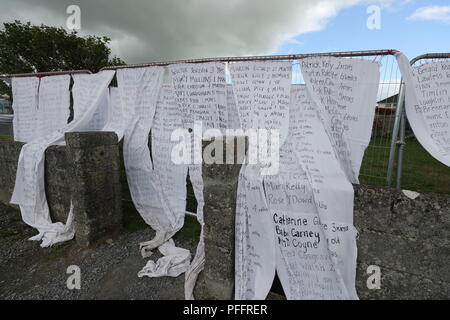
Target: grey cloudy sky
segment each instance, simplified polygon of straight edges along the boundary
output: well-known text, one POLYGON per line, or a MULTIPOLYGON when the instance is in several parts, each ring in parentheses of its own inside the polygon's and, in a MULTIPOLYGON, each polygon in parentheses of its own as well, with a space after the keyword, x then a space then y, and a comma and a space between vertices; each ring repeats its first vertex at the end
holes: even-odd
POLYGON ((92 1, 40 0, 1 0, 0 23, 17 19, 38 24, 42 23, 50 25, 65 26, 67 17, 66 8, 73 3, 81 7, 81 34, 107 35, 113 39, 111 45, 114 54, 122 58, 128 63, 216 56, 266 54, 274 53, 280 45, 297 35, 322 29, 341 9, 371 0, 279 0, 275 1, 257 0, 99 0, 92 1))

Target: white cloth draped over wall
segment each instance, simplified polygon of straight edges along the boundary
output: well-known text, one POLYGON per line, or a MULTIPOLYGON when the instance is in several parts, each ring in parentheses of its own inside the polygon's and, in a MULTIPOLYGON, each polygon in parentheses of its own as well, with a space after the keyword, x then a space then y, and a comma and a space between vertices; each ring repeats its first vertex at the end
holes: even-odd
POLYGON ((13 78, 12 81, 13 106, 14 114, 13 122, 14 140, 22 142, 28 142, 36 137, 37 114, 38 108, 38 99, 39 77, 25 77, 23 78, 13 78))
POLYGON ((67 125, 70 114, 70 93, 69 89, 70 83, 70 75, 60 75, 56 76, 41 77, 39 89, 39 99, 37 119, 36 134, 39 137, 45 137, 63 128, 67 125))
MULTIPOLYGON (((181 115, 175 100, 172 88, 166 85, 161 88, 152 124, 151 133, 151 150, 153 165, 153 169, 152 182, 157 192, 149 194, 150 202, 160 205, 158 214, 163 214, 170 217, 176 230, 180 229, 184 223, 187 190, 186 185, 187 165, 183 164, 174 164, 171 158, 171 152, 176 142, 171 141, 171 135, 173 131, 182 128, 181 115)), ((159 251, 165 256, 156 262, 149 260, 147 264, 138 274, 140 277, 145 276, 153 277, 165 275, 175 277, 186 271, 189 266, 191 256, 189 250, 175 247, 173 240, 170 240, 159 247, 159 251)))
POLYGON ((405 107, 408 120, 415 135, 424 148, 436 159, 446 165, 450 166, 450 61, 438 61, 421 65, 415 67, 411 67, 408 58, 403 54, 399 52, 396 56, 405 85, 405 107))
MULTIPOLYGON (((236 213, 235 260, 235 299, 265 299, 271 287, 275 274, 276 263, 275 236, 263 186, 263 177, 261 173, 261 164, 244 164, 241 170, 239 182, 236 213)), ((281 142, 287 138, 289 121, 289 108, 292 68, 291 62, 243 62, 230 65, 229 68, 240 121, 243 130, 256 129, 279 130, 281 142)), ((270 142, 261 140, 257 142, 259 147, 270 142)))
POLYGON ((371 129, 373 125, 377 100, 378 85, 380 80, 379 63, 367 60, 330 57, 313 57, 300 60, 300 67, 313 103, 315 104, 341 165, 350 182, 357 184, 361 165, 365 150, 370 142, 371 129))
MULTIPOLYGON (((114 71, 104 71, 93 75, 96 95, 92 96, 87 110, 83 116, 67 125, 61 127, 55 123, 51 128, 59 127, 48 134, 33 140, 23 146, 19 158, 14 191, 12 196, 11 203, 19 205, 23 221, 38 230, 39 234, 29 240, 42 240, 41 246, 44 247, 72 239, 74 235, 72 208, 70 212, 66 224, 60 223, 52 223, 45 193, 45 174, 44 170, 45 160, 45 150, 52 145, 65 145, 64 132, 82 131, 87 128, 90 120, 97 109, 101 98, 114 75, 114 71)), ((54 111, 56 115, 50 113, 57 109, 56 101, 65 101, 65 89, 68 82, 67 77, 55 76, 54 79, 42 80, 53 77, 47 77, 41 80, 41 88, 44 82, 44 93, 40 94, 39 105, 41 111, 45 114, 49 113, 49 118, 45 122, 53 119, 61 122, 67 113, 60 110, 54 111), (52 97, 51 92, 60 87, 62 92, 52 97)))
POLYGON ((353 189, 340 167, 339 162, 335 156, 329 139, 315 109, 312 104, 305 86, 293 86, 291 95, 290 126, 290 136, 282 148, 280 156, 280 174, 276 176, 266 177, 264 183, 269 208, 276 236, 277 259, 277 272, 288 299, 358 299, 355 288, 356 268, 356 231, 353 225, 353 189))
MULTIPOLYGON (((121 103, 125 117, 125 130, 123 147, 124 161, 130 193, 134 204, 144 221, 152 227, 156 232, 154 239, 140 244, 141 253, 143 257, 148 257, 152 254, 152 250, 157 248, 165 255, 155 263, 151 260, 137 275, 146 276, 154 277, 167 275, 176 276, 185 271, 189 265, 190 254, 188 250, 175 247, 172 237, 183 225, 184 219, 184 210, 179 210, 183 205, 179 199, 173 199, 184 195, 182 186, 178 186, 173 189, 174 194, 167 193, 168 189, 161 186, 162 180, 170 178, 161 166, 161 159, 156 160, 155 168, 150 155, 149 144, 149 136, 153 123, 158 100, 162 104, 170 104, 170 92, 161 90, 164 68, 160 67, 148 67, 146 68, 121 69, 116 72, 121 103)), ((183 168, 174 173, 180 174, 174 179, 182 179, 185 183, 183 168)), ((160 142, 157 128, 155 141, 160 142)))
MULTIPOLYGON (((252 82, 267 87, 250 89, 245 85, 253 78, 250 65, 229 66, 241 122, 245 128, 256 128, 289 128, 289 136, 281 150, 279 175, 261 177, 256 166, 244 165, 240 177, 236 215, 236 299, 264 299, 269 292, 276 268, 288 299, 358 299, 355 288, 356 266, 356 230, 353 225, 353 189, 349 181, 356 181, 365 148, 369 143, 373 121, 379 78, 378 64, 366 61, 323 57, 302 61, 306 86, 293 86, 290 96, 290 118, 285 102, 275 101, 261 104, 251 100, 253 92, 274 92, 270 88, 272 82, 256 81, 252 82), (271 122, 257 120, 262 113, 276 115, 280 118, 271 122), (332 73, 323 79, 323 69, 332 73), (261 106, 269 106, 260 113, 261 106), (365 82, 356 82, 364 76, 365 82)), ((275 70, 269 61, 257 70, 275 70)), ((289 81, 285 89, 291 91, 291 86, 289 81)), ((266 73, 262 79, 271 77, 266 73)))

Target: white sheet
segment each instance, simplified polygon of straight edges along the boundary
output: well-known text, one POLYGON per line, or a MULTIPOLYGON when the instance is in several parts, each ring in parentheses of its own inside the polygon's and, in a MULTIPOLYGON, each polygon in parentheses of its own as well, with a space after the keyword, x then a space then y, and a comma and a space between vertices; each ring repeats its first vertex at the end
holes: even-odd
POLYGON ((375 112, 380 75, 378 62, 359 59, 338 58, 326 56, 327 57, 314 57, 300 60, 300 66, 313 103, 315 104, 341 165, 350 182, 357 184, 361 165, 365 150, 370 142, 375 112))
POLYGON ((436 159, 446 165, 450 167, 450 61, 438 61, 411 68, 409 61, 405 55, 399 53, 396 56, 406 88, 405 95, 405 107, 408 120, 415 135, 424 148, 436 159))
MULTIPOLYGON (((72 89, 73 102, 74 120, 76 120, 84 114, 89 107, 89 104, 93 97, 98 93, 93 90, 98 89, 93 82, 97 80, 89 74, 76 74, 72 76, 74 83, 72 89)), ((101 131, 107 123, 109 115, 110 104, 109 90, 103 94, 99 107, 89 122, 87 131, 101 131)))
POLYGON ((265 189, 276 237, 277 259, 277 271, 285 292, 288 299, 314 300, 323 299, 357 299, 355 286, 356 270, 356 230, 353 226, 353 188, 346 178, 335 155, 327 134, 310 99, 305 86, 293 86, 291 96, 291 107, 290 136, 281 151, 280 175, 272 177, 265 177, 265 189))
POLYGON ((234 93, 241 125, 243 130, 254 129, 271 129, 280 130, 280 141, 282 145, 288 134, 290 85, 292 77, 292 63, 289 61, 251 61, 249 62, 241 62, 230 64, 229 68, 232 81, 232 89, 234 93))
MULTIPOLYGON (((151 256, 153 249, 163 246, 160 252, 168 254, 155 264, 151 261, 139 272, 139 276, 146 276, 153 277, 172 274, 174 268, 180 272, 186 271, 190 256, 189 251, 176 247, 170 239, 183 226, 184 211, 180 213, 179 206, 172 204, 166 193, 168 187, 163 187, 159 184, 166 178, 160 167, 158 171, 154 170, 148 144, 158 99, 161 89, 164 67, 148 67, 146 68, 122 69, 117 71, 118 88, 125 118, 125 131, 123 149, 124 161, 130 193, 134 204, 144 221, 156 231, 155 237, 150 241, 139 244, 143 258, 151 256)), ((156 161, 158 167, 161 161, 156 161)))
MULTIPOLYGON (((83 116, 67 125, 52 132, 46 136, 40 137, 24 145, 19 156, 18 167, 14 191, 12 196, 11 203, 19 205, 23 221, 34 228, 38 229, 39 233, 37 236, 30 238, 30 240, 42 240, 41 246, 46 247, 54 244, 72 239, 74 235, 73 222, 73 213, 71 208, 66 224, 60 223, 52 223, 46 198, 45 191, 45 178, 44 174, 45 154, 45 150, 52 145, 65 145, 64 132, 82 131, 86 129, 92 116, 97 110, 101 97, 107 89, 107 87, 114 75, 114 71, 104 71, 91 76, 96 78, 95 85, 97 94, 91 97, 90 106, 83 116)), ((54 104, 58 99, 53 100, 50 96, 51 89, 42 96, 43 101, 50 101, 49 103, 54 104)), ((54 83, 51 79, 45 83, 54 83)), ((49 112, 54 108, 50 108, 45 111, 49 112)), ((54 119, 53 115, 49 119, 54 119)))
POLYGON ((35 77, 28 77, 24 78, 12 78, 12 84, 13 104, 14 116, 13 121, 14 141, 27 142, 33 140, 36 136, 36 132, 38 104, 38 96, 39 78, 35 77))
MULTIPOLYGON (((239 300, 254 299, 265 299, 271 287, 275 273, 275 236, 263 187, 262 167, 267 164, 260 158, 257 164, 247 164, 242 167, 239 180, 236 213, 236 235, 235 250, 236 254, 235 269, 235 298, 239 300)), ((280 138, 282 142, 287 138, 289 123, 289 108, 292 68, 291 62, 266 62, 245 62, 233 64, 229 66, 240 122, 244 131, 255 129, 277 130, 280 134, 280 138)), ((267 141, 260 140, 257 147, 259 156, 261 156, 261 148, 271 143, 267 141)))
POLYGON ((121 102, 119 88, 111 87, 109 91, 109 106, 108 119, 103 131, 112 131, 117 133, 119 142, 123 137, 125 129, 125 122, 124 120, 125 116, 123 112, 123 108, 121 102))
POLYGON ((172 80, 175 96, 175 100, 181 112, 184 129, 196 129, 196 122, 201 122, 202 128, 198 136, 192 135, 191 148, 192 156, 188 171, 198 205, 197 206, 197 219, 201 226, 201 233, 199 242, 195 256, 188 271, 186 272, 185 291, 186 299, 194 299, 193 292, 198 275, 203 269, 204 262, 203 217, 203 208, 204 204, 203 193, 203 179, 201 173, 201 139, 204 132, 208 129, 217 129, 219 134, 227 128, 228 117, 226 103, 226 90, 225 63, 214 63, 194 64, 183 64, 171 65, 169 68, 171 72, 172 80))
POLYGON ((67 125, 70 114, 70 93, 69 89, 70 83, 70 75, 59 75, 57 76, 50 76, 41 78, 39 89, 39 100, 37 117, 36 136, 39 137, 44 137, 53 133, 63 128, 67 125))

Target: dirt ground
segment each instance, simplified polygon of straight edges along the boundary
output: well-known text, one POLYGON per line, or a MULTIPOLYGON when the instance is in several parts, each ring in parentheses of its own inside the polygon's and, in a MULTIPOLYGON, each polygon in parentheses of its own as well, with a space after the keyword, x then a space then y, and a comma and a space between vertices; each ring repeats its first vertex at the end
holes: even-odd
MULTIPOLYGON (((126 224, 125 230, 116 237, 99 244, 94 247, 85 249, 78 247, 74 240, 55 245, 49 248, 41 248, 38 242, 26 240, 38 232, 23 223, 19 212, 15 210, 0 204, 0 299, 180 299, 184 299, 184 274, 176 278, 138 278, 137 273, 145 265, 148 260, 141 257, 139 250, 139 243, 150 240, 153 236, 153 232, 150 228, 139 222, 140 217, 135 217, 126 224), (67 289, 67 280, 71 274, 67 274, 67 268, 72 265, 78 265, 81 270, 81 288, 72 290, 67 289)), ((191 237, 181 234, 174 239, 177 245, 195 252, 196 243, 191 237)), ((156 259, 160 256, 159 252, 155 252, 150 259, 156 259)))

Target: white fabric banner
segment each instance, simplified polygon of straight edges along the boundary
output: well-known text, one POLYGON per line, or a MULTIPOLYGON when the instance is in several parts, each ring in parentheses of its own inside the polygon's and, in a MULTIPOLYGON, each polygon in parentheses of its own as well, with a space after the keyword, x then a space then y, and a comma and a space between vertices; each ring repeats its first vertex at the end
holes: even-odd
MULTIPOLYGON (((175 164, 171 157, 173 148, 176 142, 171 141, 172 132, 177 129, 182 129, 182 118, 174 97, 173 91, 171 86, 163 86, 160 91, 151 130, 151 151, 153 163, 153 174, 151 177, 151 181, 157 192, 148 195, 152 204, 153 202, 158 215, 164 215, 168 216, 173 226, 173 229, 177 231, 183 227, 186 208, 186 187, 187 165, 183 164, 175 164)), ((139 277, 145 276, 152 277, 167 275, 176 277, 188 269, 191 255, 188 249, 176 248, 172 239, 163 244, 158 250, 165 256, 155 263, 150 260, 147 264, 138 274, 139 277)))
POLYGON ((109 106, 108 119, 103 131, 112 131, 117 133, 119 142, 123 138, 125 127, 125 119, 124 121, 125 116, 123 112, 123 108, 121 102, 119 88, 111 87, 109 91, 109 106))
POLYGON ((235 228, 235 300, 264 300, 269 292, 271 288, 275 274, 276 261, 275 240, 273 225, 270 220, 270 215, 263 187, 263 181, 259 167, 255 165, 243 165, 239 177, 237 196, 235 228))
POLYGON ((24 78, 12 78, 12 84, 13 104, 14 116, 13 121, 14 141, 27 142, 33 140, 36 136, 37 115, 38 107, 38 96, 39 78, 35 77, 28 77, 24 78))
MULTIPOLYGON (((74 83, 72 89, 73 102, 74 120, 76 120, 84 114, 89 107, 89 104, 93 97, 98 93, 94 91, 96 88, 95 83, 92 82, 97 80, 89 74, 75 74, 72 76, 74 83)), ((109 111, 109 91, 105 91, 104 95, 102 96, 100 104, 98 107, 96 112, 93 116, 89 123, 87 131, 98 131, 102 130, 108 121, 109 111)))
POLYGON ((361 165, 365 150, 370 142, 375 113, 380 76, 379 63, 372 61, 357 59, 339 58, 326 56, 301 59, 300 66, 313 103, 315 104, 342 167, 350 182, 357 184, 361 165))
POLYGON ((290 136, 282 148, 280 155, 280 175, 271 177, 265 177, 265 189, 272 222, 276 237, 277 250, 276 267, 281 282, 288 299, 357 299, 355 286, 356 270, 356 230, 353 226, 353 189, 343 172, 337 159, 323 125, 314 106, 311 102, 305 86, 293 86, 291 95, 290 126, 290 136))
POLYGON ((59 75, 57 76, 50 76, 41 78, 39 89, 39 99, 37 119, 36 136, 39 137, 44 137, 53 133, 63 128, 67 125, 70 114, 70 93, 69 89, 70 83, 70 75, 59 75))
POLYGON ((173 87, 175 95, 175 100, 180 110, 183 121, 184 128, 194 130, 194 134, 191 143, 191 147, 189 151, 191 155, 188 168, 190 180, 192 184, 197 202, 197 219, 201 225, 202 229, 199 242, 195 256, 188 271, 186 272, 185 291, 185 295, 187 299, 194 299, 193 292, 198 275, 203 269, 204 262, 203 217, 203 208, 204 204, 203 193, 203 180, 201 172, 201 138, 206 129, 217 129, 217 135, 221 135, 227 127, 228 118, 226 100, 226 87, 225 64, 213 62, 212 63, 194 64, 180 64, 168 66, 171 72, 173 87), (201 122, 202 127, 200 132, 196 132, 197 122, 201 122))
POLYGON ((242 129, 240 121, 234 94, 232 85, 230 84, 228 85, 227 86, 227 104, 228 120, 228 124, 227 128, 230 129, 242 129))
MULTIPOLYGON (((65 145, 64 132, 84 131, 88 126, 89 122, 96 111, 100 103, 101 96, 107 91, 107 87, 115 73, 114 71, 104 71, 91 76, 97 78, 94 82, 97 94, 91 97, 90 106, 83 116, 59 129, 54 131, 47 135, 36 139, 24 145, 19 156, 18 167, 14 191, 12 196, 11 203, 19 205, 23 221, 34 228, 38 229, 39 233, 37 236, 30 238, 30 240, 42 240, 41 246, 44 247, 50 246, 56 243, 69 240, 73 238, 74 234, 73 223, 73 213, 71 208, 66 224, 60 223, 52 223, 46 198, 45 191, 45 174, 44 170, 45 160, 45 150, 52 145, 65 145)), ((56 100, 62 100, 57 93, 54 101, 51 97, 50 90, 42 96, 42 101, 48 101, 53 107, 56 100)), ((50 119, 55 119, 54 115, 50 115, 50 119)), ((50 108, 45 111, 49 112, 54 108, 50 108)), ((48 80, 46 82, 52 82, 48 80)))
MULTIPOLYGON (((189 264, 190 255, 188 250, 176 247, 171 239, 174 234, 182 227, 184 219, 184 212, 179 211, 180 205, 172 204, 165 193, 170 186, 160 186, 161 180, 165 179, 163 169, 154 170, 149 148, 149 135, 155 114, 158 98, 160 94, 164 69, 160 67, 146 67, 148 68, 121 69, 117 71, 117 78, 120 98, 125 118, 125 131, 123 147, 124 161, 130 193, 135 207, 145 222, 151 226, 156 232, 154 239, 140 244, 141 253, 143 257, 150 257, 153 249, 161 247, 159 251, 166 255, 155 263, 151 260, 137 275, 154 277, 177 274, 185 271, 189 264)), ((173 189, 176 198, 183 189, 173 189)), ((156 161, 158 167, 161 161, 156 161)), ((163 92, 163 99, 166 97, 163 92)))
POLYGON ((438 61, 411 68, 410 64, 407 58, 404 54, 400 53, 396 56, 406 88, 405 93, 405 107, 408 120, 415 135, 424 148, 436 159, 450 167, 450 61, 438 61))
POLYGON ((249 62, 242 62, 230 64, 229 68, 232 81, 232 89, 234 93, 241 125, 243 130, 254 129, 271 129, 280 130, 280 142, 283 143, 288 135, 289 113, 290 88, 292 77, 292 63, 289 61, 253 61, 249 62))
MULTIPOLYGON (((275 265, 276 257, 274 229, 270 219, 270 214, 263 188, 262 165, 260 158, 257 165, 246 164, 242 167, 239 180, 236 213, 235 270, 235 298, 239 300, 254 299, 265 299, 271 287, 275 273, 275 265)), ((278 130, 281 142, 287 138, 289 123, 289 109, 292 68, 291 62, 245 62, 233 64, 229 66, 236 103, 241 125, 243 130, 255 129, 278 130)), ((261 157, 261 148, 269 141, 258 141, 257 151, 261 157)))

